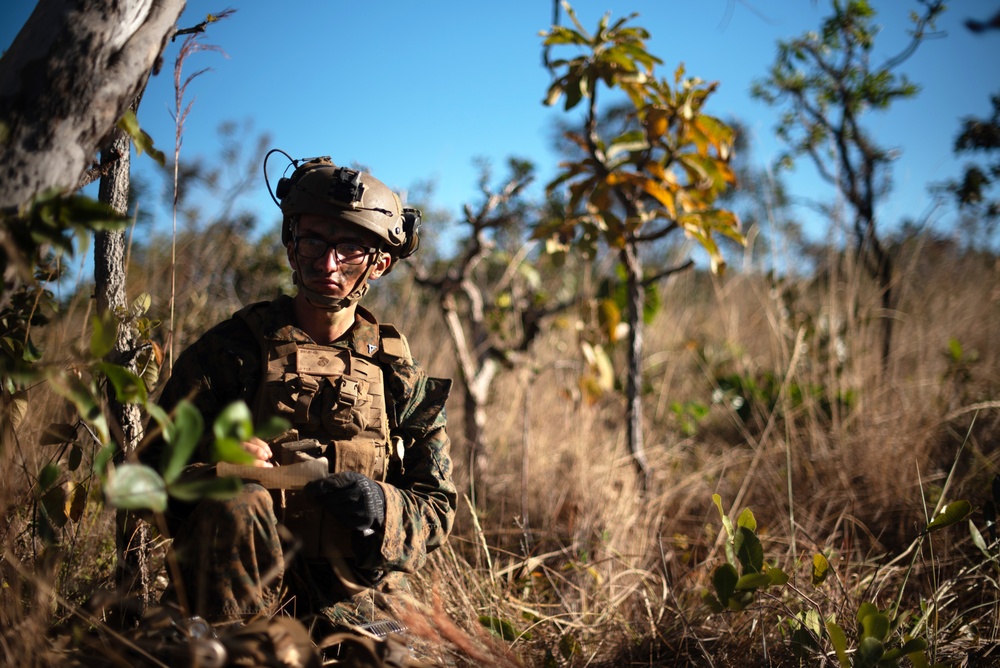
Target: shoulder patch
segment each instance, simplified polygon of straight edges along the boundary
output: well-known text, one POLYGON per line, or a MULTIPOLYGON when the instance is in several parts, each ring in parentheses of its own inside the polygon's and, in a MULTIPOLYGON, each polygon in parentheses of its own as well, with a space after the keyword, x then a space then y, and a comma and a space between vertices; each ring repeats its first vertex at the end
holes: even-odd
POLYGON ((400 363, 408 365, 412 364, 412 359, 408 343, 404 335, 399 332, 392 324, 380 324, 379 329, 380 341, 379 360, 388 363, 400 363))

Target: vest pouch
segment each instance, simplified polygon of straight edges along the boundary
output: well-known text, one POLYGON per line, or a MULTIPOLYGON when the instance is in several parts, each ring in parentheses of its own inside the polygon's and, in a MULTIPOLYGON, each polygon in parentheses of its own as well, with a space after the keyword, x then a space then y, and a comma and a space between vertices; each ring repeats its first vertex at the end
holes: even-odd
POLYGON ((319 398, 321 409, 319 413, 321 422, 326 432, 339 439, 352 438, 369 429, 369 422, 362 411, 367 411, 370 402, 367 381, 346 377, 325 380, 319 391, 319 398))
POLYGON ((348 471, 357 472, 374 479, 382 479, 381 471, 376 473, 376 460, 378 456, 378 446, 369 440, 356 439, 349 441, 336 441, 328 452, 330 454, 332 471, 336 473, 348 471))

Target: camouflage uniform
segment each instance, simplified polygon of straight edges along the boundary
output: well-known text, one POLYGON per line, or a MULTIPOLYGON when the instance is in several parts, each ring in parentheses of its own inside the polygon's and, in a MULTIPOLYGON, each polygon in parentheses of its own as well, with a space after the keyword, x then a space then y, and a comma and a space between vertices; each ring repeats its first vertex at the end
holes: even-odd
MULTIPOLYGON (((227 501, 205 500, 194 506, 173 501, 167 514, 190 611, 214 619, 238 617, 274 609, 278 603, 294 606, 294 614, 316 612, 351 597, 329 565, 301 558, 285 565, 275 498, 259 485, 245 484, 242 495, 227 501)), ((421 367, 410 359, 382 365, 387 409, 393 415, 391 436, 403 438, 403 458, 389 467, 384 482, 378 481, 386 497, 385 524, 370 537, 353 536, 346 564, 353 581, 390 587, 399 580, 389 575, 414 572, 424 564, 428 552, 441 545, 451 531, 456 505, 444 406, 452 381, 428 377, 421 367)), ((224 407, 240 398, 253 408, 265 368, 261 342, 244 319, 235 316, 211 329, 179 357, 159 402, 167 411, 186 398, 200 410, 208 427, 224 407)), ((305 344, 315 343, 293 323, 292 299, 285 297, 255 307, 265 336, 305 344)), ((358 307, 354 326, 331 346, 369 354, 379 346, 379 325, 367 311, 358 307)), ((208 441, 203 442, 190 473, 204 472, 211 459, 208 441)), ((163 441, 150 443, 142 457, 154 466, 159 460, 163 441)), ((267 412, 258 406, 254 413, 267 412)))

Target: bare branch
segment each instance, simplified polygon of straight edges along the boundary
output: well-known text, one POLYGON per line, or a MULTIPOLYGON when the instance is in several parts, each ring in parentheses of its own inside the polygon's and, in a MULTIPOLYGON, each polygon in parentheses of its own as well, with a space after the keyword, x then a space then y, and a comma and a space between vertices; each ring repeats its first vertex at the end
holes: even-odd
POLYGON ((689 269, 694 265, 694 261, 689 258, 686 262, 660 271, 645 278, 642 282, 643 287, 647 287, 673 274, 689 269))

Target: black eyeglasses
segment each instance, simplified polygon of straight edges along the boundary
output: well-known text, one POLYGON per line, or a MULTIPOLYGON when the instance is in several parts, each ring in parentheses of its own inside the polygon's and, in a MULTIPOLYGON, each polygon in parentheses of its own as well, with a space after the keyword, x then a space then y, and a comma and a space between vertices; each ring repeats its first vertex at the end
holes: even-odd
POLYGON ((376 250, 353 242, 344 242, 330 243, 318 238, 296 236, 294 240, 296 252, 303 257, 310 259, 318 259, 324 257, 331 247, 334 251, 338 262, 351 265, 357 265, 362 264, 367 256, 376 250))

